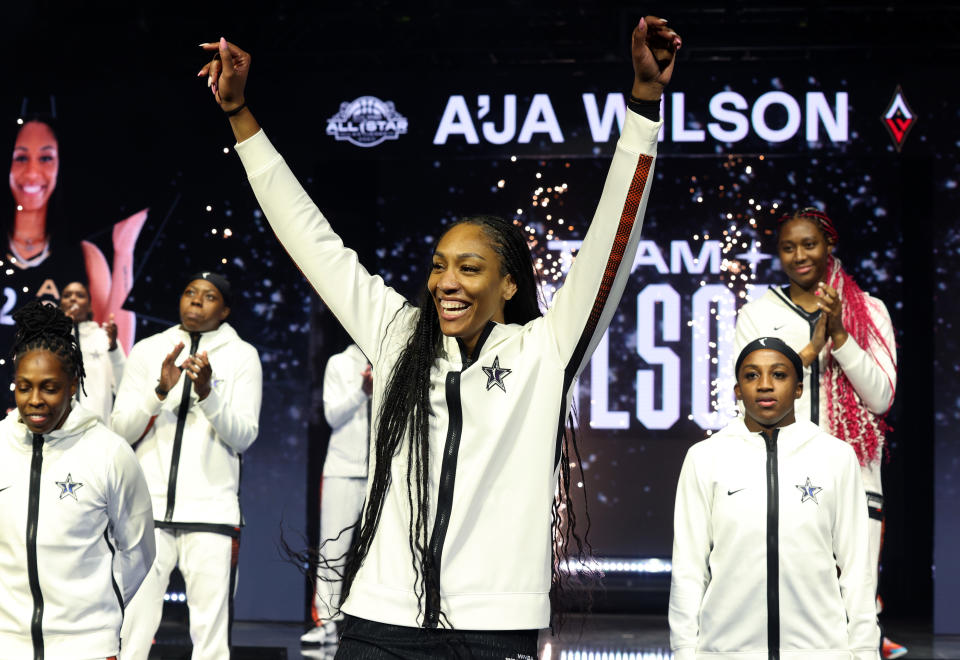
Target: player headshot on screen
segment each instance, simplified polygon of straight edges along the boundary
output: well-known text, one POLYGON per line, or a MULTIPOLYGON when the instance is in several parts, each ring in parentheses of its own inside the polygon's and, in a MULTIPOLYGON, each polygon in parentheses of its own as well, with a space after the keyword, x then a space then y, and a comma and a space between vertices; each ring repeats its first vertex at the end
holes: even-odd
POLYGON ((280 242, 380 375, 373 383, 369 495, 339 595, 346 617, 340 629, 340 658, 472 657, 476 658, 537 657, 539 629, 548 626, 565 544, 552 541, 576 525, 572 514, 561 531, 559 510, 570 498, 570 465, 579 455, 564 433, 573 384, 606 330, 630 273, 649 196, 660 126, 659 101, 672 75, 680 38, 662 19, 648 15, 632 32, 633 88, 622 131, 598 207, 577 258, 551 308, 541 315, 531 255, 524 232, 515 223, 492 216, 465 217, 444 231, 434 247, 418 301, 410 302, 364 269, 314 205, 259 126, 243 96, 251 56, 226 40, 201 46, 218 56, 199 71, 232 125, 240 157, 259 202, 280 242))
POLYGON ((72 218, 89 216, 90 209, 64 208, 56 195, 60 165, 60 144, 52 118, 28 117, 23 120, 14 139, 9 177, 13 205, 7 220, 5 244, 0 247, 15 273, 0 275, 0 280, 7 284, 6 295, 20 298, 4 301, 7 308, 17 306, 29 298, 49 295, 60 300, 63 286, 84 274, 89 286, 90 304, 96 319, 108 319, 112 313, 117 325, 119 342, 127 349, 132 345, 135 329, 134 313, 121 309, 133 283, 133 257, 135 244, 147 216, 147 210, 142 210, 115 224, 112 231, 113 263, 112 271, 99 247, 89 241, 71 242, 65 236, 72 218))
MULTIPOLYGON (((737 351, 756 336, 778 336, 802 356, 804 367, 804 393, 797 405, 797 416, 820 425, 825 431, 852 445, 861 466, 870 518, 870 551, 875 568, 879 563, 884 516, 881 468, 887 427, 884 418, 893 402, 897 379, 895 335, 890 316, 883 302, 862 291, 835 255, 841 238, 832 220, 818 208, 806 208, 780 218, 777 235, 777 251, 789 284, 781 288, 770 287, 762 297, 743 306, 737 317, 735 344, 737 351)), ((901 647, 885 639, 885 657, 895 657, 901 647)))
POLYGON ((851 447, 824 432, 815 423, 796 417, 795 404, 802 394, 800 355, 776 337, 762 337, 747 344, 737 358, 735 394, 746 412, 710 438, 691 446, 683 463, 676 496, 669 620, 674 658, 681 660, 734 657, 839 660, 844 659, 877 660, 880 637, 874 603, 876 575, 866 542, 868 517, 858 461, 851 447))

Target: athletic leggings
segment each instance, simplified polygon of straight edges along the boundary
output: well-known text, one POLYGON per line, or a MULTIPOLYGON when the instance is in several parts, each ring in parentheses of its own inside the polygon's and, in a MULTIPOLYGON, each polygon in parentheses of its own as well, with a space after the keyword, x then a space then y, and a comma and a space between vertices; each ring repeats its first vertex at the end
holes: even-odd
POLYGON ((538 649, 538 630, 493 631, 429 629, 390 625, 353 617, 348 615, 340 626, 341 638, 335 660, 434 660, 438 658, 446 658, 460 660, 536 660, 538 649))

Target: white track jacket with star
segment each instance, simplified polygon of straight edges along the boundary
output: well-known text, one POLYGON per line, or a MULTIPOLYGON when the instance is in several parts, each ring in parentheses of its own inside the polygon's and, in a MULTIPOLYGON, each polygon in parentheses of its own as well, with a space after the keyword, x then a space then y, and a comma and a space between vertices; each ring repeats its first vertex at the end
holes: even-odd
MULTIPOLYGON (((441 353, 431 370, 428 550, 439 567, 442 617, 418 602, 408 540, 410 520, 407 498, 406 446, 401 446, 391 464, 392 478, 375 538, 342 609, 349 614, 383 623, 410 626, 445 624, 462 629, 536 629, 548 625, 551 575, 551 508, 557 484, 559 445, 574 383, 606 329, 630 275, 652 178, 660 124, 628 111, 596 213, 576 259, 548 313, 522 326, 490 323, 477 341, 472 360, 465 356, 456 337, 443 337, 441 353)), ((236 146, 264 214, 294 261, 373 365, 374 374, 373 418, 376 423, 386 384, 416 322, 418 309, 359 264, 356 253, 345 247, 262 131, 236 146)), ((376 460, 371 451, 371 475, 376 460)))
POLYGON ((712 437, 690 447, 680 474, 675 507, 673 561, 669 613, 672 646, 676 660, 766 660, 776 648, 782 660, 878 660, 879 634, 874 601, 878 577, 868 549, 868 515, 859 464, 852 448, 805 419, 777 430, 772 442, 748 430, 742 419, 737 419, 712 437))
MULTIPOLYGON (((175 439, 185 384, 193 382, 183 373, 162 402, 157 395, 155 389, 164 357, 181 341, 185 346, 176 361, 179 365, 189 354, 192 336, 178 325, 137 342, 130 352, 111 417, 112 428, 136 447, 136 453, 148 482, 153 502, 155 520, 160 527, 175 527, 179 524, 206 524, 227 528, 240 527, 242 523, 239 499, 241 456, 257 438, 262 395, 262 368, 256 348, 241 339, 228 323, 223 322, 217 329, 201 333, 196 351, 207 353, 212 370, 210 394, 201 402, 191 387, 188 407, 184 409, 183 431, 179 448, 175 439)), ((213 526, 205 531, 217 531, 213 526)))
POLYGON ((127 442, 104 426, 93 412, 76 405, 60 429, 36 438, 20 420, 16 409, 0 423, 0 630, 0 656, 6 660, 104 658, 118 654, 123 604, 130 600, 149 570, 155 555, 153 515, 147 485, 139 465, 127 442))
MULTIPOLYGON (((875 414, 882 414, 888 411, 893 402, 897 380, 895 335, 889 314, 882 300, 868 296, 868 306, 873 320, 883 337, 885 345, 893 351, 892 357, 879 344, 861 348, 851 335, 841 348, 835 348, 828 338, 828 347, 819 354, 818 360, 803 369, 803 392, 795 407, 797 419, 807 419, 822 426, 829 432, 825 393, 821 381, 826 368, 828 350, 837 362, 853 386, 859 403, 875 414)), ((740 308, 736 323, 734 347, 736 356, 750 341, 763 336, 776 336, 799 353, 810 341, 820 313, 808 313, 790 301, 788 288, 770 287, 763 295, 740 308)), ((861 468, 866 491, 882 494, 881 465, 882 446, 875 460, 861 468)))

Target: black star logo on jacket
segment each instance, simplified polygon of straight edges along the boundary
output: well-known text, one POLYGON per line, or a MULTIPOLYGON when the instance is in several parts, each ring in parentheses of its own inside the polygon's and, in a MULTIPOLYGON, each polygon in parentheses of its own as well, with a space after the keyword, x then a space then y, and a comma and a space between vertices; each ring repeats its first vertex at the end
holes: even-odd
POLYGON ((486 385, 486 390, 489 391, 492 387, 496 386, 506 393, 506 389, 502 380, 513 371, 511 369, 501 368, 499 364, 499 357, 496 355, 491 367, 483 366, 482 368, 488 379, 486 385))

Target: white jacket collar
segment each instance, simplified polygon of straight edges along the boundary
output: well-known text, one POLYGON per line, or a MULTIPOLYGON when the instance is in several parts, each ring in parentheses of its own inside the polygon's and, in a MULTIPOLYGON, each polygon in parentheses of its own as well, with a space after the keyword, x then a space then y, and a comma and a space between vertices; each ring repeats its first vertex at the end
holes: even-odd
MULTIPOLYGON (((808 420, 797 420, 792 424, 780 427, 777 439, 777 447, 779 453, 793 452, 822 431, 819 427, 808 420)), ((743 439, 750 444, 761 448, 765 446, 765 440, 760 432, 753 432, 748 429, 742 416, 739 416, 719 432, 716 436, 729 436, 743 439)))
MULTIPOLYGON (((214 349, 231 341, 239 337, 236 332, 227 322, 223 322, 217 329, 201 333, 201 339, 198 351, 208 351, 214 349)), ((179 324, 166 330, 163 334, 169 337, 173 343, 183 341, 186 347, 189 347, 191 342, 191 333, 182 328, 179 324)))
MULTIPOLYGON (((44 434, 44 442, 49 445, 84 433, 98 423, 99 419, 96 414, 79 405, 74 402, 66 420, 61 428, 44 434)), ((33 441, 33 434, 20 419, 19 411, 14 409, 0 422, 6 435, 10 436, 14 441, 16 445, 26 450, 31 450, 33 441)))

